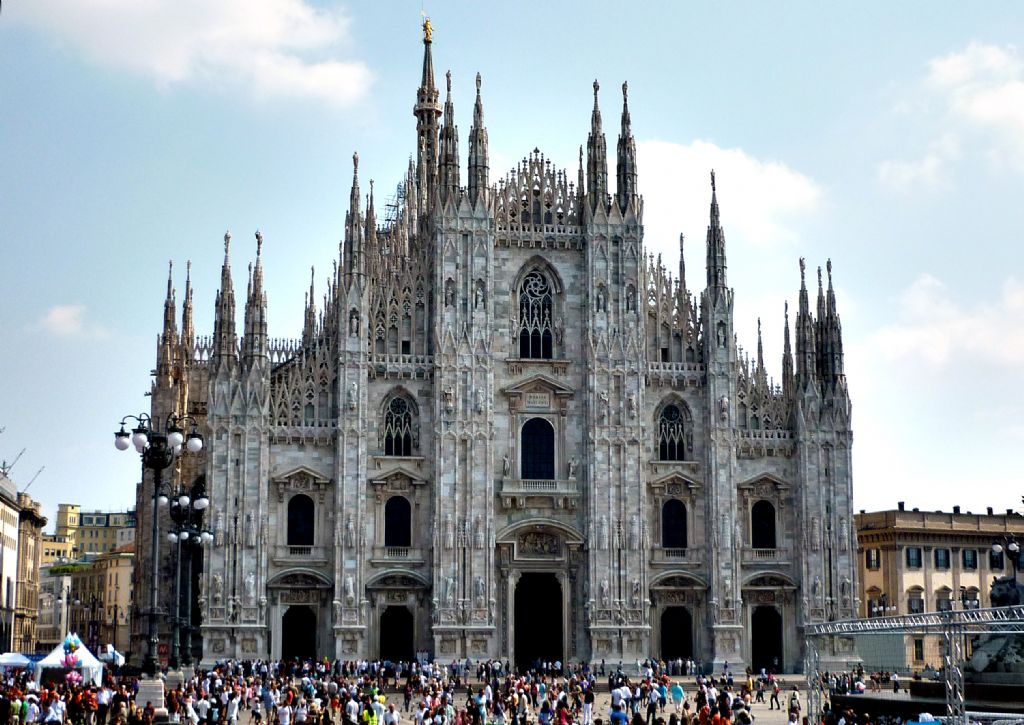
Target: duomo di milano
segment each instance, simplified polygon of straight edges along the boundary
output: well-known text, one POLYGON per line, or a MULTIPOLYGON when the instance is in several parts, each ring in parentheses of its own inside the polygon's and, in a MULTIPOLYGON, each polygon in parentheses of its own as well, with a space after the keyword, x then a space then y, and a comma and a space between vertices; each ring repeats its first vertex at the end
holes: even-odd
MULTIPOLYGON (((830 274, 812 306, 802 272, 792 340, 786 313, 781 387, 768 380, 759 347, 754 361, 740 355, 734 333, 733 292, 727 285, 725 239, 712 176, 704 290, 692 295, 681 264, 676 277, 645 254, 639 176, 624 84, 613 190, 596 81, 591 125, 575 180, 535 150, 504 178, 492 178, 479 76, 464 168, 449 79, 443 107, 435 82, 429 21, 425 29, 422 77, 415 101, 416 149, 394 203, 379 218, 372 192, 364 199, 356 162, 339 265, 320 303, 311 283, 300 339, 268 338, 260 235, 244 299, 244 329, 238 330, 228 234, 212 337, 195 336, 191 282, 187 282, 180 331, 170 280, 152 395, 154 418, 175 411, 199 417, 208 443, 199 460, 181 459, 181 483, 205 473, 212 501, 206 519, 215 536, 196 577, 203 660, 314 655, 343 658, 502 657, 522 666, 537 660, 630 662, 650 655, 799 670, 804 624, 856 616, 855 539, 852 522, 850 403, 844 374, 841 331, 830 274)), ((140 541, 149 542, 151 481, 139 490, 140 541)), ((829 654, 842 663, 854 656, 840 639, 829 654)))

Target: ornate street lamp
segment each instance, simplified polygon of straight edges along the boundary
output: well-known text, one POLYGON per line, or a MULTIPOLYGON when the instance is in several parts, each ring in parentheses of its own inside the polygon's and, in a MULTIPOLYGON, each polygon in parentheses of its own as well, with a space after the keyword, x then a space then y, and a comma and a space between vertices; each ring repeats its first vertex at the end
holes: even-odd
POLYGON ((210 505, 206 493, 204 476, 199 476, 187 494, 184 489, 171 505, 169 514, 176 527, 167 535, 168 541, 177 546, 176 567, 174 624, 170 658, 170 666, 176 669, 179 665, 192 666, 192 600, 191 587, 193 558, 203 545, 213 541, 213 535, 202 527, 203 512, 210 505), (185 565, 185 605, 187 616, 181 617, 181 587, 183 556, 185 565), (179 658, 181 654, 181 636, 184 632, 184 655, 179 658))
POLYGON ((168 499, 161 487, 163 471, 171 466, 184 449, 193 454, 201 452, 204 440, 197 430, 198 422, 191 416, 178 416, 172 413, 167 417, 161 433, 156 422, 146 412, 136 416, 125 416, 120 423, 120 430, 115 433, 115 448, 124 451, 132 445, 141 457, 143 466, 153 471, 154 481, 151 546, 151 573, 148 621, 148 644, 142 670, 152 677, 156 674, 158 637, 156 620, 157 612, 156 602, 159 578, 158 555, 158 525, 159 506, 167 503, 168 499), (130 433, 124 429, 127 421, 134 421, 137 425, 130 433), (186 436, 183 428, 184 424, 191 425, 191 431, 186 436))
POLYGON ((992 548, 992 552, 997 556, 1005 553, 1013 565, 1013 574, 1015 584, 1017 580, 1017 573, 1019 568, 1021 553, 1021 545, 1013 536, 1003 538, 1002 542, 993 543, 992 548))

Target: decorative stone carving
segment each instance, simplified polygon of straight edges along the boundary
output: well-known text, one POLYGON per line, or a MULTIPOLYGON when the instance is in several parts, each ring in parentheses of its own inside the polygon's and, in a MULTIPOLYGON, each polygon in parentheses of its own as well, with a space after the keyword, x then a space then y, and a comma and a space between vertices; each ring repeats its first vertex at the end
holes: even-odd
POLYGON ((556 556, 561 553, 561 541, 558 535, 552 533, 531 531, 520 535, 517 544, 517 551, 518 555, 538 557, 556 556))
POLYGON ((479 515, 475 517, 474 524, 474 548, 478 550, 484 549, 485 539, 482 519, 479 515))
POLYGON ((215 519, 214 534, 214 542, 217 547, 221 547, 225 545, 225 539, 224 516, 223 512, 218 512, 215 519))
POLYGON ((355 592, 354 579, 351 574, 346 574, 344 581, 344 591, 346 602, 349 606, 353 606, 355 603, 355 592))
POLYGON ((567 466, 568 479, 575 480, 577 476, 578 459, 574 456, 569 459, 567 466))
POLYGON ((511 475, 511 463, 510 459, 508 455, 504 455, 502 458, 502 468, 503 476, 507 478, 511 475))
POLYGON ((608 579, 605 578, 600 581, 599 592, 601 606, 606 607, 610 605, 609 583, 608 579))
POLYGON ((247 606, 254 606, 256 602, 256 577, 254 571, 249 571, 244 578, 244 582, 245 602, 247 606))
POLYGON ((212 605, 218 607, 222 605, 223 601, 223 580, 222 575, 218 572, 214 572, 211 578, 211 597, 212 605))
POLYGON ((358 384, 353 380, 349 385, 347 392, 347 404, 349 411, 355 411, 357 407, 358 397, 358 384))
POLYGON ((245 544, 247 548, 254 548, 256 545, 256 529, 254 517, 251 513, 247 513, 245 521, 245 544))

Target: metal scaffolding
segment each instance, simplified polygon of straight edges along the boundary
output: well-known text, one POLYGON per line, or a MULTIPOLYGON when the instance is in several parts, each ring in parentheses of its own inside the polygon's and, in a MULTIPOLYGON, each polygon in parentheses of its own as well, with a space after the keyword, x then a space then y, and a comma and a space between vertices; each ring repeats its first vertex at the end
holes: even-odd
POLYGON ((893 634, 910 635, 942 634, 945 645, 943 674, 948 723, 967 725, 968 719, 965 708, 964 673, 967 637, 984 634, 1024 634, 1024 604, 1004 607, 981 609, 961 609, 938 612, 866 618, 805 625, 805 665, 808 682, 808 713, 819 713, 821 708, 821 680, 819 642, 822 638, 840 636, 893 634))

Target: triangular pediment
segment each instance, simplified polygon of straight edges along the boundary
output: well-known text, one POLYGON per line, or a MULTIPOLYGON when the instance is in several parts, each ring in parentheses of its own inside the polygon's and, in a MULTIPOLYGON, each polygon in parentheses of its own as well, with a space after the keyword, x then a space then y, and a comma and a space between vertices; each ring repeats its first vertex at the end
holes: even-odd
POLYGON ((672 471, 665 475, 648 481, 649 486, 656 488, 663 488, 667 490, 677 487, 684 487, 692 491, 700 489, 703 485, 698 481, 678 471, 672 471))
POLYGON ((331 477, 304 465, 300 466, 285 470, 272 475, 271 479, 277 481, 288 481, 304 479, 310 479, 317 482, 328 482, 331 477))
POLYGON ((769 487, 773 487, 778 490, 787 490, 790 486, 786 481, 770 473, 763 473, 739 483, 737 488, 744 489, 752 489, 769 487))
POLYGON ((416 485, 426 483, 420 473, 404 465, 400 465, 384 470, 370 478, 372 484, 392 487, 407 484, 411 484, 416 485))
POLYGON ((574 390, 564 385, 558 381, 544 374, 536 374, 524 380, 511 386, 506 387, 501 391, 506 395, 524 395, 528 393, 539 392, 543 392, 552 393, 558 396, 573 396, 574 390))

